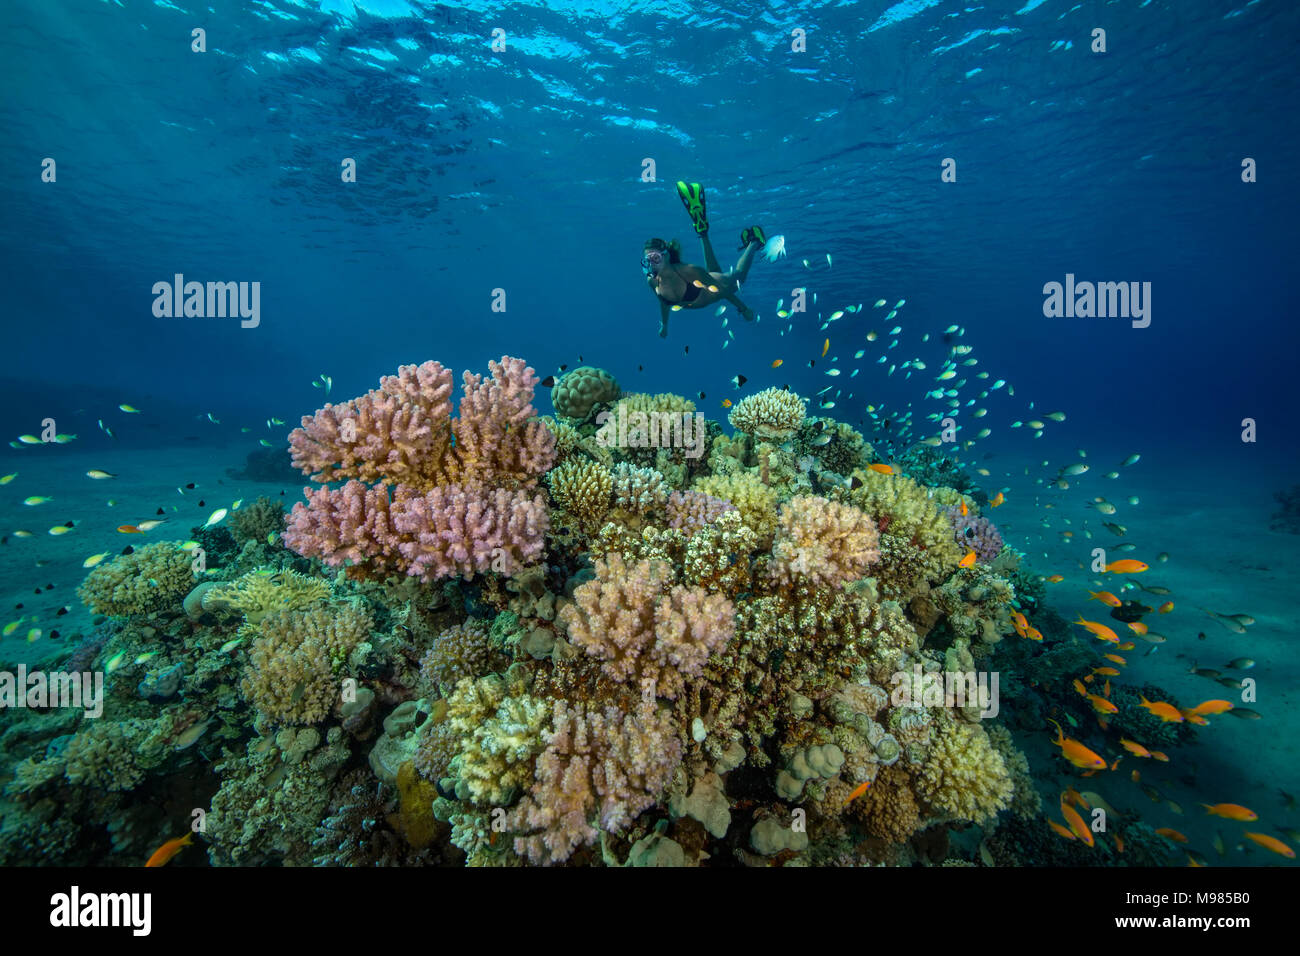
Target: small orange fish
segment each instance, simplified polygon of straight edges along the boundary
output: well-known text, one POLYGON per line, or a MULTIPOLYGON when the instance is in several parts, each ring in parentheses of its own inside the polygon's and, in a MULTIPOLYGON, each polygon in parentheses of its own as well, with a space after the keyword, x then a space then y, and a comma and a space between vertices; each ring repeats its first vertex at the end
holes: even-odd
POLYGON ((1124 844, 1119 833, 1115 832, 1113 835, 1118 853, 1122 854, 1124 851, 1124 844))
POLYGON ((1118 643, 1118 637, 1112 629, 1105 625, 1098 622, 1088 621, 1081 617, 1073 623, 1084 627, 1100 639, 1112 643, 1118 643))
POLYGON ((732 401, 729 399, 723 399, 721 403, 721 407, 728 408, 732 407, 732 401))
POLYGON ((1135 633, 1141 635, 1146 635, 1149 631, 1148 625, 1139 621, 1137 622, 1128 622, 1127 626, 1135 633))
POLYGON ((1155 750, 1151 750, 1150 755, 1152 758, 1160 762, 1169 762, 1169 758, 1165 753, 1155 750))
POLYGON ((1106 767, 1105 760, 1078 741, 1064 737, 1061 726, 1056 721, 1052 720, 1058 731, 1058 738, 1051 743, 1061 748, 1062 754, 1071 764, 1082 769, 1101 769, 1106 767))
POLYGON ((1258 814, 1244 806, 1228 803, 1223 803, 1212 805, 1202 803, 1201 805, 1206 808, 1208 814, 1238 821, 1248 822, 1258 820, 1258 814))
POLYGON ((1012 611, 1011 615, 1018 634, 1025 637, 1025 632, 1028 627, 1028 622, 1022 612, 1016 611, 1012 611))
POLYGON ((1093 600, 1097 600, 1113 608, 1122 606, 1122 601, 1114 595, 1107 591, 1095 592, 1089 590, 1088 592, 1093 600))
POLYGON ((846 806, 858 797, 865 793, 871 785, 871 781, 865 781, 856 786, 845 801, 846 806))
POLYGON ((1157 609, 1157 613, 1162 614, 1166 614, 1170 612, 1174 609, 1175 605, 1173 601, 1168 601, 1157 609))
POLYGON ((1110 696, 1110 683, 1108 678, 1104 684, 1103 693, 1103 697, 1104 695, 1108 700, 1110 696))
POLYGON ((1202 726, 1208 725, 1209 721, 1205 717, 1190 710, 1186 710, 1180 709, 1180 712, 1186 721, 1195 725, 1202 726))
POLYGON ((1081 806, 1090 810, 1090 805, 1084 797, 1072 787, 1066 790, 1062 795, 1061 799, 1063 803, 1067 803, 1074 806, 1081 806))
POLYGON ((1087 694, 1087 698, 1090 702, 1097 713, 1112 714, 1118 712, 1118 707, 1112 702, 1099 695, 1093 694, 1087 694))
POLYGON ((1087 689, 1081 680, 1075 679, 1073 682, 1073 687, 1080 696, 1088 697, 1088 693, 1087 689))
POLYGON ((1285 843, 1269 835, 1252 832, 1244 832, 1244 836, 1266 849, 1290 859, 1296 859, 1296 852, 1285 843))
POLYGON ((1132 782, 1136 783, 1140 782, 1141 777, 1138 770, 1134 769, 1131 773, 1131 778, 1132 782))
POLYGON ((1230 701, 1219 699, 1214 699, 1205 701, 1191 709, 1190 713, 1198 715, 1207 714, 1217 714, 1232 710, 1234 706, 1230 701))
MULTIPOLYGON (((1122 737, 1120 743, 1127 751, 1135 756, 1148 758, 1152 755, 1149 750, 1140 744, 1122 737)), ((1133 778, 1136 783, 1138 777, 1138 773, 1135 769, 1133 778)))
POLYGON ((1184 722, 1184 716, 1176 707, 1166 702, 1150 702, 1144 696, 1140 695, 1141 706, 1164 722, 1184 722))
POLYGON ((964 568, 971 568, 976 564, 977 558, 977 553, 971 549, 959 562, 959 567, 964 568))
POLYGON ((1042 642, 1044 638, 1040 631, 1036 628, 1031 626, 1026 629, 1025 637, 1033 641, 1042 642))
POLYGON ((1000 506, 1006 501, 1003 493, 1000 490, 995 497, 989 501, 990 506, 995 508, 1000 506))
POLYGON ((1093 673, 1108 677, 1115 676, 1119 676, 1120 672, 1116 669, 1111 667, 1100 667, 1094 669, 1093 673))
POLYGON ((1187 837, 1178 831, 1171 828, 1159 828, 1154 831, 1159 835, 1176 842, 1181 843, 1185 843, 1189 842, 1187 837))
POLYGON ((968 516, 969 510, 966 501, 963 499, 960 504, 960 514, 963 516, 968 516))
POLYGON ((783 363, 783 359, 778 358, 771 363, 771 368, 775 369, 780 367, 783 363))
MULTIPOLYGON (((1109 768, 1111 772, 1114 772, 1117 768, 1120 762, 1124 759, 1122 755, 1119 755, 1112 763, 1109 768)), ((1104 725, 1102 729, 1107 729, 1104 725)), ((1099 719, 1099 723, 1101 722, 1099 719)))
POLYGON ((1077 811, 1062 800, 1060 807, 1061 812, 1071 830, 1078 839, 1090 847, 1094 846, 1094 839, 1091 831, 1077 811))
POLYGON ((1066 827, 1052 820, 1048 820, 1049 825, 1057 834, 1070 841, 1074 841, 1076 838, 1072 831, 1066 827))
POLYGON ((117 529, 118 533, 131 534, 143 534, 144 532, 134 525, 121 525, 117 529))
POLYGON ((1135 650, 1136 644, 1131 641, 1127 641, 1118 645, 1117 649, 1124 652, 1135 650))
POLYGON ((168 863, 183 847, 192 845, 192 833, 187 833, 182 837, 169 840, 164 843, 154 852, 146 863, 145 867, 160 867, 168 863))
POLYGON ((895 470, 891 465, 878 463, 869 465, 868 469, 877 473, 889 475, 895 474, 895 470))
POLYGON ((830 342, 828 337, 827 339, 826 337, 820 357, 825 357, 829 349, 830 342))
POLYGON ((1063 575, 1058 574, 1054 574, 1046 579, 1048 583, 1061 583, 1064 579, 1063 575))
POLYGON ((1106 659, 1121 666, 1126 666, 1127 663, 1125 659, 1118 655, 1109 653, 1102 656, 1106 659))
POLYGON ((1143 562, 1133 559, 1122 559, 1109 563, 1104 567, 1107 572, 1127 574, 1135 574, 1143 572, 1148 569, 1149 566, 1143 562))

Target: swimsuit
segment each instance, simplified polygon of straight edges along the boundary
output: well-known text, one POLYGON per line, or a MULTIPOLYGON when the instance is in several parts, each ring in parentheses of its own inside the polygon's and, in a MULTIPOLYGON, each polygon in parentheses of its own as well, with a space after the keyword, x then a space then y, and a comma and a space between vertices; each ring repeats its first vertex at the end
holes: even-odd
POLYGON ((686 284, 686 290, 682 298, 679 303, 671 301, 665 297, 656 289, 656 295, 664 301, 670 304, 681 304, 684 305, 694 301, 700 295, 701 289, 690 281, 686 281, 683 277, 683 280, 686 284))

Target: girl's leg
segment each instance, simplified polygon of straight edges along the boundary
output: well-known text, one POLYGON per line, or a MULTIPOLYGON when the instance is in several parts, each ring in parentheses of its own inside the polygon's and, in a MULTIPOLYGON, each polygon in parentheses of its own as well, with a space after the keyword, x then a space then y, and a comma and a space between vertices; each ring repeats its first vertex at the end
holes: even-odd
POLYGON ((748 244, 738 260, 736 267, 730 274, 740 282, 745 281, 755 255, 762 247, 756 240, 748 244))
POLYGON ((708 272, 722 272, 720 265, 715 254, 707 233, 703 233, 700 237, 705 257, 705 267, 708 272))

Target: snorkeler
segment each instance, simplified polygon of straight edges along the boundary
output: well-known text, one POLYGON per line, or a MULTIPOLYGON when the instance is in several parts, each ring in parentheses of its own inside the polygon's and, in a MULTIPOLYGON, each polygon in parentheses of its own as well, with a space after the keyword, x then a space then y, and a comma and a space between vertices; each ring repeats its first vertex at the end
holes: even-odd
POLYGON ((679 242, 652 238, 645 243, 642 260, 648 286, 659 299, 661 318, 659 337, 666 337, 669 313, 679 308, 700 309, 725 299, 735 305, 743 318, 752 322, 756 315, 736 296, 741 284, 746 278, 755 254, 766 244, 766 238, 760 226, 745 228, 741 234, 741 254, 734 269, 723 273, 709 239, 704 190, 700 184, 677 181, 677 191, 702 242, 706 267, 682 263, 679 242))

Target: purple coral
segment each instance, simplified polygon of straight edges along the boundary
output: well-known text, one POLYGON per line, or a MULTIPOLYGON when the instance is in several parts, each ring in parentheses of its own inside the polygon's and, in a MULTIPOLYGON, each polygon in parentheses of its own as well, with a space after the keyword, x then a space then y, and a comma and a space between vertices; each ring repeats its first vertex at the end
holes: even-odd
POLYGON ((954 506, 946 509, 948 517, 954 528, 955 538, 963 553, 967 550, 974 550, 978 560, 983 563, 988 563, 994 560, 1003 548, 1003 539, 995 526, 988 518, 971 514, 962 515, 960 506, 954 506))
POLYGON ((724 512, 737 510, 731 502, 697 491, 675 491, 669 496, 667 510, 670 528, 681 529, 691 534, 707 526, 724 512))

